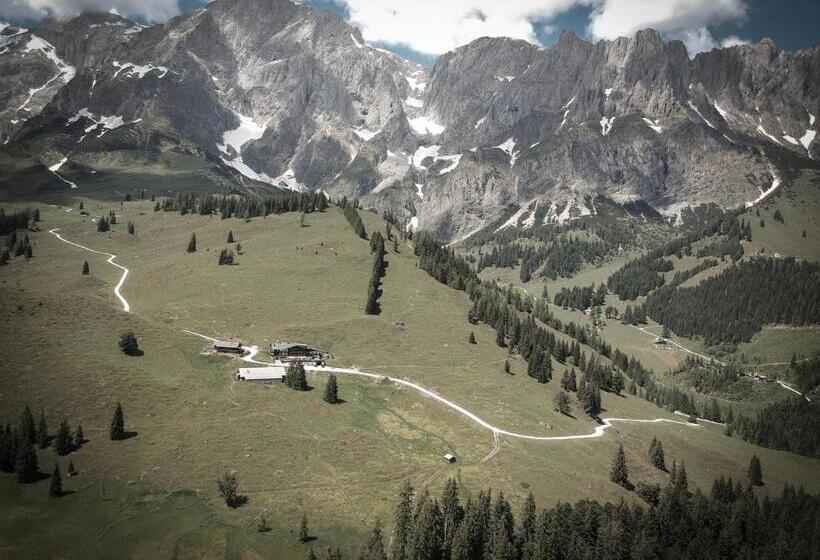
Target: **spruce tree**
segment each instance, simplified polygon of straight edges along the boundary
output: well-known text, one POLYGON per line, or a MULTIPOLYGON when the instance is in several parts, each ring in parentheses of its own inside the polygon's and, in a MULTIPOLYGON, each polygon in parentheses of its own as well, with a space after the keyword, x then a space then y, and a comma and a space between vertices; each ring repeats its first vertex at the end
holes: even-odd
POLYGON ((626 461, 625 453, 622 445, 619 445, 618 449, 614 458, 610 474, 610 480, 615 483, 625 487, 628 483, 628 471, 626 461))
POLYGON ((79 424, 74 436, 74 445, 75 449, 81 448, 85 441, 83 430, 81 425, 79 424))
POLYGON ((25 248, 25 259, 29 259, 33 257, 33 252, 32 247, 29 243, 25 248))
POLYGON ((307 516, 304 512, 300 522, 298 537, 300 542, 303 543, 308 542, 310 539, 307 516))
POLYGON ((221 478, 217 480, 219 492, 228 507, 234 508, 241 504, 237 493, 238 489, 238 480, 236 474, 232 472, 225 472, 221 478))
POLYGON ((135 227, 133 223, 129 221, 127 225, 127 232, 132 235, 136 234, 135 233, 135 227))
POLYGON ((309 389, 306 378, 304 366, 301 362, 295 361, 289 365, 285 381, 286 385, 292 389, 300 391, 305 391, 309 389))
POLYGON ((230 244, 230 243, 234 243, 234 239, 233 232, 231 231, 229 231, 226 242, 230 244))
POLYGON ((119 346, 122 352, 130 356, 137 356, 141 354, 137 339, 134 333, 129 331, 130 332, 125 332, 120 335, 119 346))
POLYGON ((124 420, 124 414, 120 403, 118 401, 115 411, 110 427, 110 439, 114 441, 125 439, 124 420))
POLYGON ((377 520, 372 532, 359 556, 359 560, 387 560, 387 556, 382 535, 382 530, 381 523, 377 520))
POLYGON ((50 440, 48 429, 46 421, 43 410, 41 408, 41 413, 37 433, 38 446, 43 449, 49 446, 50 440))
POLYGON ((39 469, 38 458, 33 446, 33 442, 21 433, 17 443, 15 462, 15 471, 17 475, 19 483, 31 483, 37 480, 39 473, 39 469))
POLYGON ((511 372, 511 368, 509 360, 505 360, 504 365, 504 371, 506 374, 510 374, 511 372))
POLYGON ((403 485, 400 491, 399 498, 394 516, 394 534, 393 543, 391 549, 391 560, 407 560, 411 553, 410 549, 413 532, 413 512, 412 505, 414 492, 410 483, 406 481, 403 485))
POLYGON ((554 398, 554 404, 555 410, 564 415, 569 415, 570 411, 570 400, 568 394, 564 390, 560 390, 556 394, 554 398))
POLYGON ((190 238, 189 243, 187 247, 187 252, 190 253, 196 252, 197 248, 197 244, 196 237, 195 233, 192 233, 191 240, 190 238))
POLYGON ((73 449, 73 442, 69 425, 67 421, 63 420, 60 425, 58 432, 55 438, 54 445, 55 452, 59 455, 62 456, 69 454, 73 449))
POLYGON ((68 472, 69 476, 75 476, 77 473, 76 469, 74 465, 73 460, 70 460, 69 463, 68 468, 68 472))
POLYGON ((661 471, 666 471, 665 458, 663 447, 661 442, 657 438, 653 437, 649 450, 649 457, 652 464, 661 471))
POLYGON ((78 208, 79 210, 83 210, 84 209, 84 205, 82 201, 81 201, 78 208))
POLYGON ((469 338, 468 341, 471 344, 477 344, 476 338, 475 337, 474 332, 470 332, 469 338))
POLYGON ((335 404, 339 403, 337 384, 337 380, 335 375, 331 374, 328 378, 325 388, 323 398, 324 401, 330 404, 335 404))
POLYGON ((260 519, 257 525, 257 531, 261 533, 265 533, 270 531, 271 527, 264 513, 260 517, 260 519))
POLYGON ((36 439, 36 432, 34 420, 30 409, 28 405, 26 405, 21 415, 20 428, 20 436, 33 443, 36 439))
POLYGON ((55 462, 54 469, 51 476, 51 481, 49 493, 49 498, 57 498, 62 497, 63 493, 62 483, 62 479, 59 467, 59 464, 55 462))
POLYGON ((90 271, 90 269, 89 265, 87 261, 84 261, 84 264, 82 270, 82 275, 89 275, 90 271))
POLYGON ((751 485, 756 486, 762 486, 763 484, 762 470, 760 461, 757 455, 753 455, 750 461, 748 472, 748 478, 751 485))

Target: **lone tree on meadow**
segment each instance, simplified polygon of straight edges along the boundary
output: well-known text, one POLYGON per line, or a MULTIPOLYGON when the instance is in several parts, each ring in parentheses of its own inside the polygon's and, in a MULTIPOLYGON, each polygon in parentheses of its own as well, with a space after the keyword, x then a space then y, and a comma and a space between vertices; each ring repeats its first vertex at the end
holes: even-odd
POLYGON ((110 230, 110 225, 108 221, 109 220, 104 217, 103 217, 98 220, 97 225, 97 232, 106 232, 110 230))
POLYGON ((195 233, 193 233, 187 247, 187 252, 190 253, 196 252, 197 248, 197 244, 196 237, 195 233))
POLYGON ((657 438, 653 437, 649 449, 649 457, 652 464, 661 471, 666 471, 665 458, 663 447, 661 442, 657 438))
POLYGON ((241 505, 246 501, 246 497, 238 495, 238 479, 235 472, 226 472, 217 482, 220 494, 228 507, 235 508, 241 505))
POLYGON ((62 497, 63 493, 62 482, 62 478, 59 467, 59 464, 55 462, 54 470, 51 477, 51 481, 49 493, 49 498, 58 498, 62 497))
POLYGON ((21 415, 20 426, 20 435, 28 441, 33 443, 36 439, 36 432, 33 415, 28 405, 26 405, 21 415))
POLYGON ((110 439, 114 441, 125 439, 124 420, 124 414, 121 405, 118 401, 115 411, 110 427, 110 439))
POLYGON ((468 341, 471 344, 477 344, 476 338, 475 337, 474 332, 471 331, 468 341))
POLYGON ((757 486, 763 486, 762 470, 760 461, 757 455, 753 455, 750 461, 748 472, 748 476, 750 484, 757 486))
POLYGON ((56 453, 61 456, 68 455, 73 449, 73 440, 68 422, 64 419, 60 425, 59 429, 54 442, 54 448, 56 453))
POLYGON ((229 231, 227 238, 227 243, 234 243, 234 236, 232 231, 229 231))
POLYGON ((74 445, 75 449, 81 448, 85 441, 83 430, 81 425, 79 424, 74 436, 74 445))
POLYGON ((223 249, 220 253, 218 260, 218 265, 230 265, 234 264, 234 255, 233 251, 227 249, 223 249))
POLYGON ((135 233, 135 227, 133 223, 129 221, 127 225, 127 232, 132 235, 136 234, 135 233))
POLYGON ((310 539, 307 516, 304 512, 300 522, 299 533, 299 541, 303 543, 308 542, 310 539))
POLYGON ((89 265, 87 261, 84 261, 84 264, 82 270, 82 275, 89 275, 90 271, 90 269, 89 265))
POLYGON ((328 378, 325 388, 323 398, 324 401, 330 404, 337 404, 340 402, 338 396, 337 380, 335 375, 331 374, 328 378))
POLYGON ((610 480, 615 483, 625 487, 628 483, 628 469, 627 469, 625 453, 622 445, 619 445, 618 449, 614 458, 610 475, 610 480))
POLYGON ((119 342, 119 346, 122 352, 130 356, 136 356, 141 355, 141 353, 136 336, 133 332, 129 331, 121 334, 119 342))

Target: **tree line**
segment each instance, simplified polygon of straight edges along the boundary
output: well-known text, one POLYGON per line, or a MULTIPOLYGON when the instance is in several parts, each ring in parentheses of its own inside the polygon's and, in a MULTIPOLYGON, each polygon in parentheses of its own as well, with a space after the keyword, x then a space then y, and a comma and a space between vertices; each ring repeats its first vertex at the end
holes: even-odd
POLYGON ((40 213, 38 208, 27 208, 13 212, 6 213, 4 208, 0 208, 0 235, 7 235, 18 230, 29 228, 30 224, 40 221, 40 213))
POLYGON ((793 258, 777 259, 756 258, 733 265, 723 272, 689 288, 667 287, 657 290, 648 296, 645 305, 647 313, 656 321, 663 324, 679 335, 687 337, 702 336, 708 346, 727 341, 733 343, 747 341, 766 324, 776 323, 794 325, 816 324, 820 322, 820 264, 804 261, 798 261, 793 258))
POLYGON ((328 208, 329 204, 326 196, 320 191, 313 192, 296 192, 280 193, 263 196, 249 195, 249 196, 214 194, 179 193, 156 202, 154 211, 178 212, 182 215, 190 213, 196 213, 202 215, 210 215, 219 214, 223 220, 234 217, 245 219, 256 217, 293 212, 311 213, 316 211, 322 212, 328 208))
POLYGON ((344 196, 339 202, 339 206, 342 210, 345 217, 353 229, 357 236, 363 239, 367 239, 367 235, 365 227, 357 211, 358 205, 358 200, 354 200, 352 203, 344 196))
MULTIPOLYGON (((417 492, 407 483, 401 488, 395 508, 393 533, 390 548, 378 522, 358 555, 361 560, 546 560, 596 559, 607 560, 681 559, 812 558, 820 535, 820 527, 815 521, 820 510, 820 498, 787 485, 779 495, 760 501, 754 492, 751 478, 746 485, 723 478, 716 479, 709 494, 690 489, 684 466, 674 467, 668 481, 664 486, 641 483, 637 486, 648 502, 645 506, 584 500, 539 509, 532 493, 528 495, 517 514, 504 494, 485 490, 461 500, 462 490, 454 479, 448 480, 439 496, 433 496, 427 488, 417 492)), ((613 482, 620 483, 626 474, 625 463, 619 463, 616 457, 611 475, 613 482)))
POLYGON ((381 279, 384 275, 386 267, 385 258, 385 246, 384 239, 381 232, 377 231, 371 236, 370 245, 371 252, 374 256, 371 274, 368 284, 368 290, 365 308, 365 313, 369 315, 375 315, 380 313, 380 308, 379 299, 381 295, 381 279))

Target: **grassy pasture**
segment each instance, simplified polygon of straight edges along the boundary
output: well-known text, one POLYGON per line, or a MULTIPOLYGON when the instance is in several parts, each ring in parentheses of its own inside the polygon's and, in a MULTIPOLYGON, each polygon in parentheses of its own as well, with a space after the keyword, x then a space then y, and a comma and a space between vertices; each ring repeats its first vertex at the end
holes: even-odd
MULTIPOLYGON (((338 210, 308 216, 304 228, 295 214, 243 220, 152 212, 150 202, 114 204, 85 200, 86 211, 102 215, 115 208, 121 221, 110 234, 97 234, 93 222, 74 211, 42 206, 42 231, 31 234, 36 256, 29 262, 19 258, 0 270, 0 340, 0 419, 15 422, 24 403, 45 411, 52 431, 62 418, 82 424, 90 443, 71 456, 81 475, 65 478, 65 487, 76 492, 52 504, 47 499, 48 481, 22 487, 10 476, 0 475, 0 547, 4 558, 50 557, 157 558, 185 557, 304 558, 308 549, 294 541, 301 513, 308 512, 316 549, 338 543, 349 556, 378 516, 389 525, 394 498, 403 479, 437 491, 448 476, 457 477, 472 490, 490 486, 520 503, 531 488, 541 504, 581 498, 636 499, 608 481, 609 464, 619 441, 625 445, 633 479, 662 479, 649 465, 646 450, 653 434, 662 438, 670 459, 686 460, 691 481, 707 489, 717 473, 742 478, 752 452, 761 456, 767 485, 761 492, 776 491, 787 481, 820 490, 820 461, 751 446, 707 425, 698 429, 671 424, 619 424, 600 439, 559 442, 532 442, 503 437, 498 454, 484 461, 493 448, 493 435, 452 411, 400 385, 339 376, 341 406, 322 403, 323 377, 309 374, 314 390, 299 394, 286 388, 233 382, 236 359, 202 355, 205 342, 182 332, 186 328, 214 336, 235 336, 261 347, 275 339, 300 339, 332 352, 334 364, 409 378, 457 402, 498 427, 533 434, 560 435, 592 432, 594 425, 576 409, 572 419, 551 410, 557 382, 541 386, 526 376, 525 362, 494 345, 495 333, 486 326, 467 324, 467 295, 443 287, 417 268, 410 246, 388 251, 381 316, 365 316, 363 309, 372 258, 366 241, 357 239, 338 210), (101 257, 64 244, 45 231, 57 226, 68 240, 117 254, 117 261, 131 269, 123 291, 134 313, 124 314, 111 290, 121 274, 101 257), (236 469, 249 504, 229 511, 217 497, 215 479, 227 469, 236 469), (107 426, 116 401, 123 401, 127 424, 138 436, 122 442, 107 441, 107 426), (118 352, 115 339, 124 329, 136 331, 146 355, 132 359, 118 352), (242 249, 237 266, 218 267, 216 261, 230 228, 242 249), (270 534, 257 534, 255 524, 264 511, 274 528, 270 534), (455 451, 459 462, 449 466, 439 459, 445 451, 455 451), (198 252, 184 253, 192 232, 197 234, 198 252), (510 359, 514 376, 502 373, 504 360, 510 359), (134 221, 137 235, 127 235, 124 223, 134 221), (84 259, 90 262, 91 276, 80 275, 84 259), (470 331, 475 331, 478 345, 467 344, 470 331)), ((605 416, 644 418, 673 416, 638 398, 604 395, 605 416)), ((50 448, 39 453, 43 470, 50 472, 54 458, 50 448)), ((362 214, 369 232, 384 225, 375 215, 362 214)), ((69 458, 59 458, 64 475, 69 458)))

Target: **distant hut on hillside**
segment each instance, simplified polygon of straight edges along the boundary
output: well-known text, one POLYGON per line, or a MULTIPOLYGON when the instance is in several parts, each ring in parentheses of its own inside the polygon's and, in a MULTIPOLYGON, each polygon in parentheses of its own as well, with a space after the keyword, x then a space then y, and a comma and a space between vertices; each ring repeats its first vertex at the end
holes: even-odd
POLYGON ((446 462, 451 464, 456 462, 456 457, 454 454, 447 452, 443 457, 443 458, 446 462))
POLYGON ((232 353, 237 354, 242 352, 242 347, 240 341, 231 341, 215 340, 213 344, 213 351, 221 353, 232 353))
POLYGON ((297 342, 276 341, 270 345, 269 350, 271 357, 278 361, 291 362, 312 362, 319 366, 324 363, 324 353, 317 349, 306 344, 297 342))

